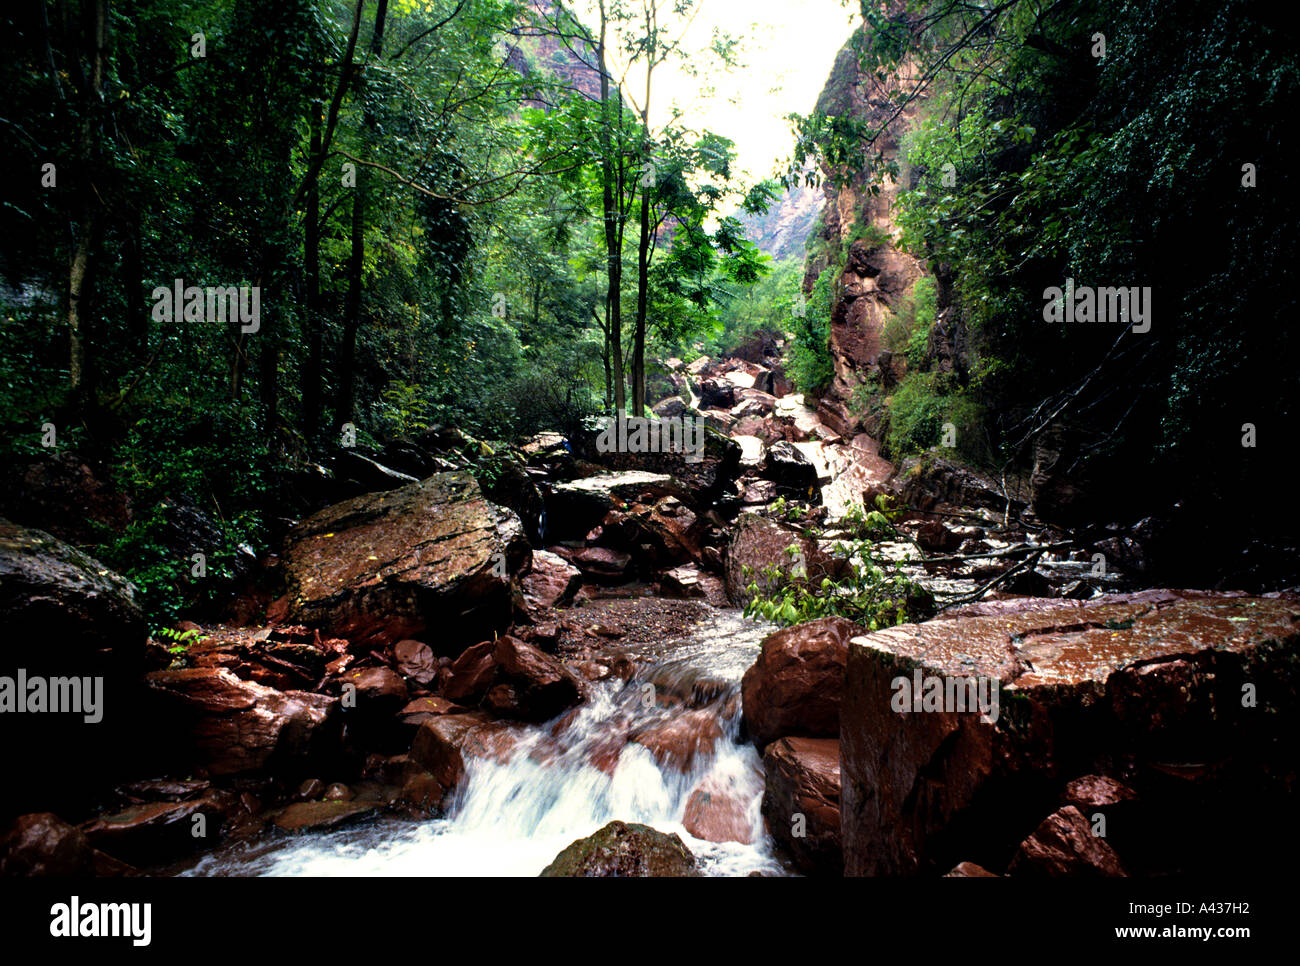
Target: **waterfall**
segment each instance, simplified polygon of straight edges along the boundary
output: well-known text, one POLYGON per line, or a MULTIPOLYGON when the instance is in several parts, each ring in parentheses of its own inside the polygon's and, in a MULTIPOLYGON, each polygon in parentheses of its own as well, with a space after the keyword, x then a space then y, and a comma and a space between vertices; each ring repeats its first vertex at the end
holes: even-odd
POLYGON ((782 875, 760 813, 764 784, 760 758, 752 745, 740 741, 740 680, 770 628, 728 610, 696 626, 687 640, 657 643, 653 653, 632 654, 642 669, 626 683, 617 678, 593 684, 586 703, 547 724, 531 727, 500 759, 473 758, 444 818, 420 822, 391 818, 329 833, 236 846, 205 857, 187 875, 537 875, 564 847, 615 819, 646 824, 679 836, 697 857, 706 875, 744 875, 753 870, 782 875), (692 795, 701 790, 729 807, 730 824, 743 830, 750 843, 705 841, 690 834, 683 823, 692 795), (654 741, 664 728, 680 741, 654 741))

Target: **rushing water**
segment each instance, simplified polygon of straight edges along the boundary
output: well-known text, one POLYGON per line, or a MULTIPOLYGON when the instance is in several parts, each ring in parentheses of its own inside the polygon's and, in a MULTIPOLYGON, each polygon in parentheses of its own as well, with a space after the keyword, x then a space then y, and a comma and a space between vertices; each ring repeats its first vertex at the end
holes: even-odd
POLYGON ((738 741, 740 678, 753 661, 770 626, 743 619, 736 611, 724 611, 694 627, 687 638, 628 650, 642 670, 626 683, 616 679, 592 685, 590 699, 575 712, 527 732, 503 759, 472 758, 446 818, 426 821, 382 818, 360 826, 293 838, 272 836, 222 849, 204 858, 186 875, 437 876, 536 876, 564 847, 615 819, 643 823, 680 836, 709 875, 786 874, 773 853, 760 811, 764 783, 760 760, 752 745, 738 741), (752 844, 707 842, 689 834, 682 823, 691 794, 701 788, 739 803, 752 844), (684 719, 704 723, 704 738, 684 770, 656 759, 649 749, 627 737, 684 719))

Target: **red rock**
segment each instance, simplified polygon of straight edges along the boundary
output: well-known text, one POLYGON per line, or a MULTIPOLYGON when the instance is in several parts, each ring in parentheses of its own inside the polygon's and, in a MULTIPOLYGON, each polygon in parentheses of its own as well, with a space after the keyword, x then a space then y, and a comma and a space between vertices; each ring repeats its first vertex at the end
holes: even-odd
POLYGON ((1091 809, 1100 809, 1132 802, 1138 797, 1135 791, 1122 783, 1106 776, 1098 775, 1087 775, 1072 781, 1067 785, 1063 795, 1063 804, 1075 806, 1086 813, 1091 809))
POLYGON ((490 719, 483 713, 470 713, 459 715, 446 715, 433 718, 423 723, 418 730, 410 752, 411 759, 426 769, 447 789, 453 789, 464 775, 465 760, 462 748, 468 734, 474 728, 482 725, 490 719))
POLYGON ((712 711, 700 709, 681 713, 664 722, 641 729, 631 735, 631 740, 647 748, 661 764, 673 767, 683 772, 689 771, 698 755, 711 753, 717 740, 722 736, 723 732, 716 715, 712 711))
POLYGON ((377 802, 327 801, 323 802, 306 802, 291 804, 276 814, 272 822, 280 830, 295 834, 318 831, 351 823, 374 812, 378 807, 377 802))
POLYGON ((468 649, 453 663, 442 691, 448 699, 469 704, 480 704, 497 714, 522 720, 545 721, 555 716, 581 699, 582 689, 577 677, 563 664, 534 646, 506 635, 494 642, 483 642, 468 649))
POLYGON ((377 667, 348 672, 340 679, 344 686, 351 685, 355 687, 356 710, 374 717, 396 714, 408 701, 407 685, 401 676, 387 667, 377 667))
POLYGON ((468 710, 454 703, 443 697, 431 696, 413 700, 403 707, 399 713, 402 723, 413 727, 417 727, 430 718, 438 715, 463 713, 468 710))
POLYGON ((519 580, 526 610, 539 620, 549 610, 566 605, 571 602, 582 582, 581 571, 557 555, 548 551, 534 551, 531 570, 519 580))
POLYGON ((114 857, 137 865, 156 862, 186 854, 198 848, 213 845, 219 840, 224 816, 213 800, 206 797, 184 802, 159 802, 132 806, 118 813, 102 816, 83 826, 83 831, 95 847, 114 857), (194 834, 195 829, 202 829, 205 834, 199 837, 194 834), (195 822, 195 817, 202 815, 202 822, 195 822))
POLYGON ((764 640, 759 658, 745 674, 742 682, 743 712, 748 732, 760 748, 776 738, 787 735, 833 737, 839 735, 839 714, 844 685, 844 674, 849 640, 864 629, 843 618, 829 617, 776 631, 764 640))
POLYGON ((762 811, 773 837, 787 849, 800 870, 807 874, 840 875, 843 868, 840 832, 840 763, 839 742, 834 739, 789 737, 780 739, 769 745, 764 755, 766 782, 762 811))
POLYGON ((86 876, 94 873, 94 850, 87 836, 52 813, 32 813, 20 816, 13 821, 0 839, 0 876, 86 876))
POLYGON ((708 780, 692 792, 686 804, 682 823, 687 832, 697 838, 714 842, 733 841, 748 845, 753 839, 753 825, 748 817, 746 805, 730 790, 708 780))
POLYGON ((215 776, 243 774, 267 770, 282 774, 301 773, 319 759, 326 759, 336 751, 342 730, 338 699, 304 692, 282 692, 239 679, 226 669, 186 669, 154 672, 146 676, 146 683, 173 716, 168 718, 169 737, 180 739, 190 760, 215 776))
POLYGON ((436 679, 438 665, 432 650, 428 645, 418 641, 408 639, 397 642, 393 648, 393 654, 397 667, 397 671, 406 678, 426 687, 436 679))
POLYGON ((519 517, 484 500, 475 479, 466 472, 440 473, 417 483, 344 501, 303 520, 290 534, 283 562, 289 589, 288 620, 317 626, 367 647, 382 646, 435 629, 448 647, 489 636, 509 623, 512 575, 525 568, 530 553, 519 517))
MULTIPOLYGON (((1246 817, 1270 799, 1266 776, 1293 767, 1279 750, 1300 722, 1289 659, 1300 645, 1300 601, 1159 591, 901 626, 856 638, 849 645, 845 697, 841 708, 846 873, 851 875, 916 875, 946 867, 953 854, 1012 854, 1024 836, 1035 800, 1048 802, 1059 793, 1061 779, 1084 761, 1124 761, 1126 780, 1142 793, 1142 813, 1161 827, 1134 828, 1109 809, 1124 804, 1124 793, 1091 779, 1065 796, 1082 805, 1098 794, 1117 801, 1102 810, 1115 820, 1107 830, 1127 844, 1162 835, 1169 819, 1186 806, 1187 788, 1159 782, 1161 767, 1172 761, 1214 764, 1187 778, 1221 808, 1246 817), (999 684, 999 717, 988 721, 978 711, 894 711, 895 677, 919 674, 943 681, 982 678, 999 684), (1285 696, 1271 705, 1268 717, 1243 704, 1242 682, 1285 696)), ((1052 852, 1077 847, 1065 809, 1021 860, 1063 869, 1066 860, 1052 852)), ((1174 857, 1153 848, 1143 872, 1214 868, 1228 858, 1213 844, 1174 857)), ((1251 836, 1232 819, 1235 836, 1251 836)))
POLYGON ((1121 877, 1127 875, 1118 856, 1104 838, 1093 835, 1089 820, 1074 806, 1066 806, 1045 819, 1021 845, 1008 867, 1009 875, 1055 878, 1072 877, 1121 877))
POLYGON ((945 874, 945 877, 999 877, 994 873, 990 872, 986 869, 974 863, 964 861, 959 863, 949 872, 945 874))
POLYGON ((629 554, 603 547, 588 547, 574 554, 574 562, 584 574, 601 579, 625 579, 632 558, 629 554))

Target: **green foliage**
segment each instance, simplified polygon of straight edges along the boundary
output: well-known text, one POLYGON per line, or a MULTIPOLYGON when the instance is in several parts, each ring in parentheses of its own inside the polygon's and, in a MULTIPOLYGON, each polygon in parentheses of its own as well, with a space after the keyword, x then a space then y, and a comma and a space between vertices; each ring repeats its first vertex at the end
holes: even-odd
MULTIPOLYGON (((763 569, 764 590, 755 580, 746 587, 748 598, 744 612, 746 617, 760 617, 785 627, 828 616, 844 617, 873 631, 898 624, 920 621, 933 615, 933 598, 923 587, 906 576, 898 563, 877 556, 870 541, 859 539, 844 543, 838 551, 846 558, 848 575, 838 580, 825 577, 818 581, 811 579, 803 568, 773 564, 763 569)), ((793 563, 798 560, 799 546, 794 544, 787 551, 793 563)))
POLYGON ((821 273, 807 299, 805 313, 792 317, 791 324, 794 337, 787 360, 787 369, 798 390, 807 393, 815 393, 828 386, 834 374, 834 365, 830 350, 830 319, 834 298, 834 284, 839 272, 832 266, 821 273))

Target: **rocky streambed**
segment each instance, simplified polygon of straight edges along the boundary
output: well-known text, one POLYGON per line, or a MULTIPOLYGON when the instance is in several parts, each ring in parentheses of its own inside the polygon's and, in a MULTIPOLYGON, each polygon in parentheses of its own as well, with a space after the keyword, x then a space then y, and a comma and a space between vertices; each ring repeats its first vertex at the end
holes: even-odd
POLYGON ((377 452, 341 456, 330 488, 238 589, 225 613, 178 626, 190 639, 176 654, 147 639, 131 586, 51 532, 0 522, 0 612, 11 635, 4 675, 103 677, 103 726, 69 716, 1 717, 7 760, 0 866, 7 874, 684 875, 874 874, 1157 875, 1265 865, 1296 850, 1285 817, 1294 802, 1298 597, 1143 588, 1139 535, 1113 528, 1062 531, 1033 516, 1025 481, 989 479, 934 455, 895 467, 881 459, 869 435, 840 436, 787 388, 774 358, 673 363, 658 416, 680 415, 690 402, 714 427, 697 462, 672 453, 598 453, 598 424, 499 453, 448 429, 377 452), (739 615, 750 575, 801 548, 811 576, 839 574, 844 515, 886 493, 905 511, 894 537, 876 546, 939 598, 937 618, 873 633, 838 616, 779 630, 739 615), (944 703, 969 683, 999 697, 996 711, 944 703), (917 692, 899 704, 900 678, 917 692))

